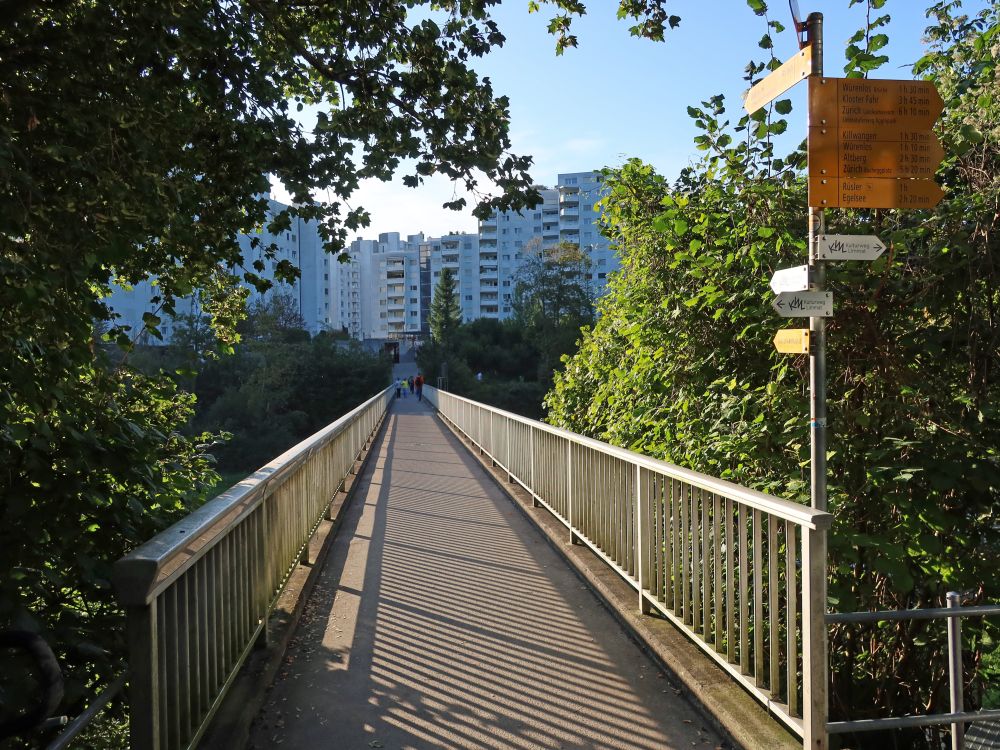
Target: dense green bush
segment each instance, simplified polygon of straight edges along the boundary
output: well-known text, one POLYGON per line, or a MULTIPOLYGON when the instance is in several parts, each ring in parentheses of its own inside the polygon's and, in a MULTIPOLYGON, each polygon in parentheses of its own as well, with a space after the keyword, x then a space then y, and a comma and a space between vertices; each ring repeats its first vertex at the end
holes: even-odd
MULTIPOLYGON (((971 20, 952 17, 950 5, 932 7, 931 50, 915 70, 936 83, 947 105, 937 129, 948 155, 939 174, 947 197, 934 211, 828 211, 829 232, 879 234, 891 247, 875 264, 830 264, 828 279, 837 311, 828 324, 830 508, 837 518, 830 538, 830 607, 836 610, 941 606, 947 589, 964 590, 972 601, 1000 601, 997 567, 1000 556, 1000 266, 998 256, 1000 181, 1000 118, 996 66, 999 41, 996 7, 971 20)), ((550 420, 558 425, 790 499, 808 504, 808 359, 776 354, 770 340, 783 322, 770 311, 768 281, 774 269, 806 262, 806 197, 801 150, 782 160, 774 157, 771 139, 784 131, 788 99, 730 126, 721 96, 689 110, 703 131, 696 141, 706 157, 671 184, 637 160, 607 173, 606 230, 621 250, 623 266, 599 307, 600 317, 547 396, 550 420)), ((869 627, 849 626, 831 628, 833 716, 855 718, 947 710, 943 629, 923 621, 869 627)), ((981 657, 997 631, 966 621, 967 694, 976 702, 995 675, 981 668, 981 657)), ((874 66, 878 56, 858 54, 847 65, 857 75, 874 66)), ((924 735, 916 731, 903 741, 918 745, 924 735)))

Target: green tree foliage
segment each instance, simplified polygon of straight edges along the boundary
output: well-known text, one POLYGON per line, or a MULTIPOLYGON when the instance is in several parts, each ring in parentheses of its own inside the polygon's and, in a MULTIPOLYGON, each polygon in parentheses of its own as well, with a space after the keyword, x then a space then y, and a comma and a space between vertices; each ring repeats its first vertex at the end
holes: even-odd
POLYGON ((524 329, 526 338, 532 342, 539 354, 537 378, 544 382, 550 381, 563 355, 575 350, 582 327, 592 324, 594 312, 592 291, 587 277, 590 270, 590 259, 575 243, 562 243, 552 246, 544 246, 536 239, 525 247, 523 263, 516 275, 512 306, 515 320, 524 329))
MULTIPOLYGON (((589 259, 575 244, 566 243, 544 249, 536 242, 526 246, 524 263, 516 276, 513 297, 514 317, 501 321, 484 317, 461 325, 457 300, 454 309, 456 326, 445 342, 435 332, 435 309, 432 305, 431 326, 433 340, 422 346, 418 354, 418 363, 432 385, 444 371, 443 365, 447 362, 448 390, 532 418, 542 418, 542 396, 552 383, 552 375, 562 356, 574 350, 583 329, 593 321, 593 303, 588 279, 589 259)), ((447 269, 442 275, 433 305, 446 298, 440 293, 442 284, 454 284, 447 269)))
MULTIPOLYGON (((176 299, 198 290, 224 349, 236 343, 244 296, 235 282, 241 277, 265 291, 264 260, 245 266, 236 237, 261 228, 280 233, 295 216, 318 221, 328 249, 336 252, 369 218, 363 207, 345 209, 362 179, 403 173, 404 182, 417 187, 426 175, 445 174, 477 192, 482 181, 499 189, 476 209, 479 214, 529 205, 538 200, 527 173, 530 159, 509 153, 508 102, 472 71, 469 63, 505 41, 490 13, 494 0, 380 3, 378 14, 365 4, 197 0, 190 3, 0 0, 0 301, 0 456, 6 469, 0 479, 0 626, 16 625, 49 633, 70 676, 70 707, 88 682, 105 680, 121 663, 121 638, 108 581, 107 564, 172 518, 187 496, 214 478, 198 440, 182 434, 192 403, 162 376, 141 376, 118 357, 105 358, 91 337, 95 324, 126 350, 133 343, 102 302, 112 283, 157 279, 160 309, 144 320, 154 338, 163 316, 174 313, 176 299), (268 174, 278 177, 294 198, 294 206, 272 217, 267 211, 268 174), (315 128, 307 133, 293 115, 310 104, 318 108, 315 128)), ((663 11, 664 0, 621 0, 619 14, 634 20, 633 33, 657 39, 672 21, 663 11)), ((570 20, 586 11, 576 0, 550 0, 560 19, 552 27, 561 49, 576 42, 568 33, 570 20)), ((297 276, 297 268, 282 260, 274 271, 279 280, 297 276)), ((276 251, 253 241, 270 262, 276 251)))
POLYGON ((552 381, 539 382, 537 378, 539 353, 534 343, 527 338, 525 329, 512 319, 502 321, 488 318, 481 318, 459 326, 451 348, 447 351, 435 342, 425 343, 418 352, 417 361, 429 383, 434 384, 443 372, 442 363, 448 362, 448 391, 538 420, 542 415, 542 399, 552 381), (481 372, 482 380, 476 378, 481 372))
MULTIPOLYGON (((997 265, 1000 188, 1000 104, 997 100, 998 12, 994 6, 973 19, 955 15, 954 2, 931 6, 930 51, 915 67, 916 75, 935 81, 947 107, 936 129, 948 154, 938 176, 947 198, 933 211, 828 211, 828 232, 877 234, 890 242, 889 252, 872 264, 830 264, 827 280, 838 306, 828 326, 830 508, 837 518, 830 539, 830 606, 839 611, 942 605, 944 591, 957 588, 979 601, 1000 600, 996 568, 1000 553, 1000 378, 1000 278, 997 265)), ((768 280, 775 269, 802 263, 806 255, 806 193, 803 150, 776 159, 771 138, 784 131, 789 99, 731 124, 720 96, 688 110, 702 131, 696 140, 705 157, 671 184, 637 160, 607 173, 606 232, 621 249, 622 269, 599 304, 600 317, 546 398, 553 424, 808 504, 808 359, 776 354, 770 341, 782 322, 770 312, 768 280)), ((831 628, 833 715, 856 718, 947 710, 943 631, 925 622, 831 628)), ((979 659, 995 642, 997 629, 966 621, 966 694, 979 701, 991 676, 979 659)), ((848 71, 862 76, 879 61, 871 27, 848 50, 848 71)), ((750 63, 750 79, 766 72, 767 64, 750 63)), ((924 736, 917 731, 900 741, 918 747, 924 736)), ((863 737, 863 741, 886 747, 887 738, 863 737)))
POLYGON ((438 283, 435 288, 429 312, 428 319, 432 340, 446 349, 450 346, 456 331, 462 322, 456 280, 450 269, 446 268, 441 271, 438 283))

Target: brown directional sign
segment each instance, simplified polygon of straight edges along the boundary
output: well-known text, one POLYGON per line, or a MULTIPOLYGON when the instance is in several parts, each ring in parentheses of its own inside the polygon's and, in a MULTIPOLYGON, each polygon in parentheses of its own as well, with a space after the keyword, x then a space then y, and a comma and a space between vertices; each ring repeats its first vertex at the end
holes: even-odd
POLYGON ((945 154, 936 135, 928 131, 906 131, 906 140, 885 140, 880 130, 872 127, 835 129, 823 127, 811 127, 809 131, 808 150, 810 173, 822 176, 867 177, 932 178, 945 154))
POLYGON ((824 126, 839 129, 854 127, 877 129, 885 140, 901 140, 904 132, 930 129, 943 109, 943 101, 932 83, 924 81, 820 78, 811 78, 809 88, 809 114, 811 126, 824 126))
POLYGON ((938 204, 943 194, 932 179, 944 155, 940 142, 930 129, 944 105, 933 84, 922 81, 815 78, 809 80, 809 206, 825 208, 928 208, 938 204))
POLYGON ((809 173, 809 206, 825 208, 837 207, 846 208, 905 208, 916 209, 933 207, 942 199, 943 191, 933 180, 919 179, 865 178, 828 178, 809 173))
POLYGON ((757 110, 766 105, 800 81, 809 76, 812 70, 812 46, 806 46, 752 87, 747 94, 744 101, 744 105, 748 113, 752 114, 757 110))

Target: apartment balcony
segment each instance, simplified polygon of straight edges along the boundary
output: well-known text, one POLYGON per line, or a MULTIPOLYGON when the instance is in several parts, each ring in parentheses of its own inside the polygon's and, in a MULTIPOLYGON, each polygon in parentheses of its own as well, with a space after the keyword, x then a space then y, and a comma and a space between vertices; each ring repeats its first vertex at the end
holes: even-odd
POLYGON ((480 292, 480 301, 483 303, 498 302, 498 293, 494 292, 480 292))
POLYGON ((390 280, 395 279, 401 279, 405 278, 405 274, 403 270, 393 271, 389 270, 391 271, 387 271, 386 278, 390 280))
POLYGON ((494 252, 492 253, 481 253, 479 258, 481 262, 497 262, 498 258, 498 254, 494 252))
POLYGON ((441 242, 442 250, 457 250, 459 246, 460 242, 458 239, 452 239, 442 238, 441 242))
POLYGON ((568 206, 560 210, 560 218, 563 220, 578 220, 580 216, 578 205, 571 207, 568 206))
POLYGON ((499 309, 498 305, 480 305, 480 311, 481 315, 486 316, 493 316, 499 314, 499 309))
POLYGON ((495 225, 487 227, 486 225, 480 227, 480 242, 484 239, 495 239, 497 235, 497 230, 495 225))
POLYGON ((554 242, 559 240, 559 232, 558 228, 554 228, 550 230, 543 230, 542 238, 543 242, 554 242))
POLYGON ((490 239, 480 238, 480 248, 496 248, 497 244, 497 239, 490 239))
POLYGON ((498 280, 494 279, 483 279, 480 284, 481 288, 488 289, 498 288, 499 284, 498 280))
POLYGON ((573 227, 567 226, 561 228, 560 232, 560 236, 574 240, 578 239, 580 231, 578 227, 573 227))
POLYGON ((579 194, 578 193, 564 194, 560 194, 560 205, 562 208, 571 207, 579 207, 579 194))
POLYGON ((498 266, 480 266, 480 276, 496 276, 498 273, 498 266))
POLYGON ((442 254, 441 259, 442 263, 459 263, 459 254, 442 254))

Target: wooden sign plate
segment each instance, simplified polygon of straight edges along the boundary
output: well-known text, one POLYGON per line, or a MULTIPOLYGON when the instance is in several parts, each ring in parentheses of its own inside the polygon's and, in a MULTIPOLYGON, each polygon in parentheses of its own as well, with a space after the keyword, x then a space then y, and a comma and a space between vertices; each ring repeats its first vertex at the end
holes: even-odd
POLYGON ((745 109, 751 114, 772 101, 800 81, 809 76, 812 70, 812 46, 807 46, 794 55, 756 84, 749 90, 744 100, 745 109))
POLYGON ((821 208, 861 208, 865 209, 884 208, 899 208, 912 209, 931 208, 937 205, 945 194, 934 181, 925 179, 855 178, 825 177, 809 173, 809 206, 821 208))
POLYGON ((926 130, 930 129, 943 109, 943 101, 932 83, 924 81, 821 78, 812 77, 809 84, 809 122, 811 126, 824 126, 842 130, 849 127, 876 129, 884 140, 903 140, 902 132, 926 130))
POLYGON ((936 135, 929 131, 910 131, 905 140, 884 140, 882 131, 876 128, 851 128, 839 130, 822 127, 810 127, 808 142, 808 163, 810 175, 845 177, 933 178, 945 154, 936 135))

